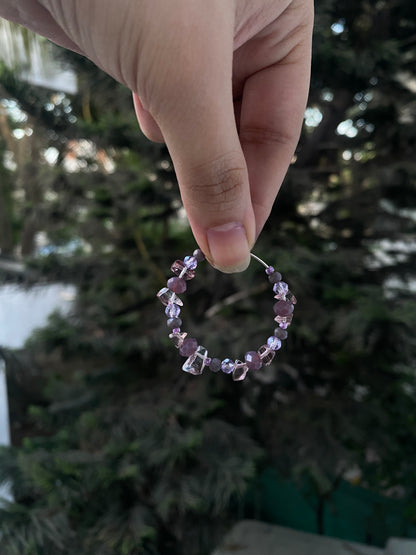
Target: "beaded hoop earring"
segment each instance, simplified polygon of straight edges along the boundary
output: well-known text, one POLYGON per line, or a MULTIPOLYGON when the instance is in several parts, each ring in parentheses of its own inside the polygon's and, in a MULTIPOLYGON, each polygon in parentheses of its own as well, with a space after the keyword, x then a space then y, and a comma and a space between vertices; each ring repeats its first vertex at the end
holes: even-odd
POLYGON ((223 359, 209 357, 207 349, 198 343, 196 339, 188 337, 186 332, 181 331, 182 321, 179 317, 183 303, 178 295, 184 293, 187 288, 187 281, 195 278, 195 270, 199 262, 206 258, 200 249, 196 249, 191 256, 187 256, 182 260, 177 260, 170 266, 174 276, 167 280, 167 287, 163 288, 156 294, 165 307, 165 313, 168 319, 166 324, 171 330, 169 337, 181 355, 187 358, 182 367, 184 371, 194 375, 200 375, 206 366, 213 372, 221 371, 232 376, 234 381, 242 381, 249 370, 258 370, 263 366, 270 365, 275 356, 277 350, 281 349, 282 341, 287 338, 287 328, 292 321, 294 306, 297 302, 295 296, 290 292, 287 284, 282 279, 282 275, 251 252, 251 257, 263 265, 269 281, 273 287, 274 297, 278 301, 274 304, 273 309, 276 315, 274 319, 278 326, 267 340, 266 344, 261 345, 257 351, 248 351, 244 357, 244 361, 227 358, 223 359))

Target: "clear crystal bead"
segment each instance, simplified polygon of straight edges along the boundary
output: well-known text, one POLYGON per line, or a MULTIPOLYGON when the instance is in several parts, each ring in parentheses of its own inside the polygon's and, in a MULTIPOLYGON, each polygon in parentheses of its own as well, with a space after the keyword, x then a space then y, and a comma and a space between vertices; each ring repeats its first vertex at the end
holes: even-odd
POLYGON ((181 299, 172 291, 168 288, 164 286, 157 294, 157 296, 162 303, 162 304, 166 306, 170 304, 174 303, 180 306, 183 306, 183 303, 181 299))
POLYGON ((233 376, 232 376, 234 381, 240 381, 244 379, 249 369, 245 363, 239 360, 236 360, 234 364, 235 364, 235 367, 233 371, 233 376))
POLYGON ((198 346, 198 347, 194 354, 187 359, 182 367, 184 371, 194 375, 201 375, 206 364, 205 363, 207 356, 207 349, 202 346, 198 346))
POLYGON ((224 373, 228 374, 230 373, 234 370, 235 364, 231 359, 227 358, 223 360, 221 364, 221 369, 224 373))
POLYGON ((171 271, 177 276, 181 276, 184 280, 189 280, 195 277, 195 271, 187 267, 184 261, 180 260, 176 260, 172 265, 171 267, 171 271))
POLYGON ((179 349, 182 345, 185 338, 186 338, 187 334, 186 332, 172 332, 169 336, 169 337, 172 341, 175 347, 179 349))
POLYGON ((258 349, 258 353, 261 359, 264 366, 266 366, 270 365, 273 360, 275 356, 275 351, 271 350, 268 346, 269 345, 263 345, 258 349))
POLYGON ((294 294, 289 290, 286 295, 286 300, 290 301, 294 306, 297 302, 297 300, 294 294))
POLYGON ((197 261, 196 257, 192 256, 186 256, 183 261, 186 267, 190 270, 195 270, 197 266, 197 261))
POLYGON ((166 307, 165 312, 166 316, 170 318, 174 318, 178 317, 181 311, 180 306, 175 303, 171 303, 166 307))
POLYGON ((288 292, 288 284, 282 281, 279 281, 273 285, 273 291, 276 293, 275 298, 285 300, 286 295, 288 292))
POLYGON ((287 316, 282 316, 278 315, 273 319, 280 325, 278 326, 283 327, 282 324, 285 324, 286 326, 284 329, 290 325, 292 321, 293 317, 293 314, 291 314, 287 316))
POLYGON ((280 339, 273 335, 274 336, 270 336, 267 340, 267 345, 271 350, 275 351, 280 349, 282 344, 280 339))

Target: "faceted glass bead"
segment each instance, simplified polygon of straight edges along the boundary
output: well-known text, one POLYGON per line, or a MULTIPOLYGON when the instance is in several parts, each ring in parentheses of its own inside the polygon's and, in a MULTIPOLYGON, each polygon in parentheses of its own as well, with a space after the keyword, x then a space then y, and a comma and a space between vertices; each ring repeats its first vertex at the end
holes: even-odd
POLYGON ((233 371, 233 376, 232 376, 234 381, 240 381, 244 379, 249 369, 247 365, 243 362, 239 360, 235 360, 235 367, 233 371))
POLYGON ((293 313, 294 309, 294 305, 290 302, 287 300, 280 300, 274 304, 273 309, 275 313, 276 314, 282 316, 288 316, 293 313))
POLYGON ((197 262, 200 262, 204 260, 205 259, 205 255, 203 253, 200 249, 195 249, 193 253, 193 256, 196 258, 197 262))
POLYGON ((273 290, 276 294, 275 298, 280 299, 285 299, 285 297, 288 291, 288 284, 282 281, 279 281, 273 285, 273 290))
POLYGON ((285 329, 289 326, 292 321, 293 318, 293 314, 291 314, 287 316, 283 316, 277 315, 274 319, 279 325, 281 328, 285 329), (285 328, 283 325, 281 324, 285 324, 285 328))
POLYGON ((288 293, 286 295, 286 300, 290 301, 294 306, 297 302, 297 300, 294 294, 290 291, 288 291, 288 293))
POLYGON ((199 346, 193 355, 190 356, 185 362, 182 368, 184 371, 194 375, 198 375, 202 374, 207 356, 207 350, 204 346, 199 346))
POLYGON ((228 374, 232 372, 234 369, 235 365, 233 361, 231 359, 227 358, 223 360, 221 364, 221 369, 224 373, 228 374))
POLYGON ((197 261, 195 257, 193 256, 186 256, 184 259, 184 263, 186 267, 190 270, 195 270, 197 266, 197 261))
POLYGON ((279 350, 281 347, 281 340, 275 336, 270 336, 267 340, 267 344, 268 348, 273 350, 274 351, 279 350))
POLYGON ((257 370, 261 368, 262 364, 261 358, 260 358, 259 354, 255 351, 250 351, 245 354, 245 362, 247 366, 250 370, 257 370))
POLYGON ((180 328, 182 324, 182 320, 181 319, 176 317, 177 318, 169 318, 167 321, 167 325, 170 329, 179 328, 180 328))
POLYGON ((198 347, 197 340, 193 338, 186 338, 183 343, 179 349, 180 355, 188 357, 194 354, 198 347))
POLYGON ((273 360, 275 356, 275 351, 271 350, 267 345, 263 345, 258 349, 258 353, 261 359, 264 366, 266 366, 270 365, 273 360))
POLYGON ((276 271, 274 271, 274 272, 270 274, 268 278, 270 283, 275 284, 281 281, 282 277, 280 273, 276 271))
POLYGON ((175 293, 168 288, 166 287, 160 290, 157 294, 157 296, 162 303, 162 304, 166 306, 169 304, 174 303, 180 306, 183 306, 183 303, 179 297, 177 297, 175 293))
POLYGON ((185 279, 185 280, 189 280, 195 277, 195 272, 187 267, 184 261, 180 260, 176 260, 171 267, 171 271, 177 276, 183 275, 181 277, 185 279))
POLYGON ((279 327, 277 327, 276 329, 275 327, 274 334, 275 336, 282 340, 286 339, 288 335, 287 331, 279 327))
POLYGON ((273 267, 272 266, 268 266, 270 267, 267 267, 265 271, 268 276, 272 274, 275 271, 273 267))
POLYGON ((283 329, 286 330, 290 324, 286 322, 283 322, 278 325, 283 329))
POLYGON ((188 333, 184 332, 176 332, 175 334, 174 330, 169 336, 169 337, 172 341, 175 347, 179 349, 182 345, 188 333))
POLYGON ((217 358, 212 358, 209 368, 212 372, 219 372, 221 369, 221 360, 217 358))
POLYGON ((167 306, 165 310, 165 314, 170 318, 174 318, 178 317, 181 311, 180 306, 175 303, 172 303, 167 306))
POLYGON ((187 288, 186 282, 183 278, 175 277, 171 277, 167 282, 167 287, 172 291, 177 294, 180 294, 185 292, 187 288))

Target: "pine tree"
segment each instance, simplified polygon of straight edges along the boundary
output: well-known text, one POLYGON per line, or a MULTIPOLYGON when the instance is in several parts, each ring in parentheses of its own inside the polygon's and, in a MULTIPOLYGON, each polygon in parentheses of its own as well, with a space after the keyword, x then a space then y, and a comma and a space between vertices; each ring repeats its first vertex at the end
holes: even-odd
MULTIPOLYGON (((24 236, 27 267, 39 279, 72 281, 79 291, 71 317, 53 316, 47 328, 37 331, 22 353, 7 353, 14 447, 0 452, 1 480, 13 482, 15 502, 3 510, 0 520, 6 553, 207 553, 226 526, 241 515, 239 503, 264 451, 267 463, 297 478, 306 476, 322 499, 329 496, 349 467, 356 463, 362 472, 361 484, 384 494, 398 487, 409 503, 409 517, 416 518, 412 502, 415 490, 415 339, 416 302, 411 292, 415 277, 414 223, 416 170, 413 154, 415 143, 414 76, 416 8, 411 0, 394 3, 325 0, 317 6, 312 87, 303 136, 285 184, 255 251, 282 272, 298 299, 289 337, 274 363, 237 384, 224 375, 204 374, 199 380, 180 372, 181 359, 170 343, 154 293, 163 286, 172 260, 190 252, 195 246, 183 216, 172 167, 166 150, 141 139, 131 106, 130 94, 81 57, 60 51, 60 55, 79 75, 79 93, 73 97, 24 85, 3 67, 1 77, 8 129, 22 128, 10 103, 15 101, 34 133, 26 168, 1 167, 9 202, 8 217, 13 223, 11 251, 22 249, 24 236), (16 175, 23 175, 19 191, 30 185, 34 197, 16 194, 16 175), (48 239, 41 250, 36 246, 40 231, 48 239), (35 222, 30 234, 26 222, 35 222)), ((262 270, 253 265, 242 275, 226 277, 204 265, 189 291, 186 317, 190 330, 213 354, 239 356, 250 346, 260 345, 273 329, 271 300, 262 284, 262 270)), ((11 152, 2 133, 1 153, 11 152)))
POLYGON ((13 252, 23 252, 31 280, 69 281, 78 287, 77 301, 69 318, 54 314, 46 328, 35 333, 22 352, 6 353, 12 424, 13 448, 0 451, 0 482, 11 482, 15 502, 2 507, 0 517, 2 548, 5 553, 85 553, 110 554, 205 553, 218 541, 239 506, 262 450, 237 421, 228 421, 218 385, 189 382, 175 370, 182 364, 175 350, 168 347, 167 329, 155 295, 166 280, 172 254, 195 248, 188 229, 181 218, 178 191, 174 188, 172 167, 165 150, 148 144, 140 135, 128 92, 84 59, 61 51, 60 56, 78 72, 79 92, 75 97, 23 84, 15 74, 3 66, 1 76, 7 127, 12 137, 12 151, 2 144, 13 164, 6 168, 16 222, 13 252), (27 156, 17 159, 22 133, 27 139, 27 156))
MULTIPOLYGON (((293 468, 292 476, 308 476, 319 495, 328 496, 348 468, 357 465, 362 474, 361 483, 380 492, 400 491, 412 507, 415 491, 415 429, 414 425, 415 351, 414 328, 416 320, 415 284, 415 202, 416 170, 414 154, 416 136, 414 87, 416 47, 415 35, 416 15, 415 4, 404 0, 393 4, 362 1, 336 2, 329 0, 317 6, 311 95, 305 118, 305 130, 292 168, 263 236, 270 250, 277 244, 285 273, 289 273, 292 288, 299 300, 296 310, 296 320, 288 342, 290 353, 274 377, 274 385, 260 386, 252 405, 264 442, 280 470, 293 468)), ((415 519, 414 507, 408 511, 415 519)))

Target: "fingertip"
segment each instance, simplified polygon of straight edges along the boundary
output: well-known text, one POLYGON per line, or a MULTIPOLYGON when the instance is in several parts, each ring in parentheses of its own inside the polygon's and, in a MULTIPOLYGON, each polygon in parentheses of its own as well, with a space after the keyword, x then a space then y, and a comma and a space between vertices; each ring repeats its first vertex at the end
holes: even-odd
POLYGON ((206 235, 209 249, 208 259, 214 267, 226 273, 232 273, 244 271, 248 266, 250 262, 250 246, 246 230, 243 224, 239 222, 232 222, 213 227, 208 230, 206 235))

